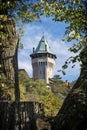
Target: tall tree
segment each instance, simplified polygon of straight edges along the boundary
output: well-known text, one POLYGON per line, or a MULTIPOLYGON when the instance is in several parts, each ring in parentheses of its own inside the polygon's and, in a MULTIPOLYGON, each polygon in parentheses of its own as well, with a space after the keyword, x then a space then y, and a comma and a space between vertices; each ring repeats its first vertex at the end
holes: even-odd
MULTIPOLYGON (((39 17, 37 13, 33 11, 33 5, 32 1, 28 0, 16 0, 12 1, 8 0, 1 0, 0 3, 1 6, 0 7, 0 39, 1 39, 0 46, 0 78, 1 82, 0 83, 0 90, 9 89, 14 86, 15 90, 15 100, 18 101, 20 100, 20 93, 18 79, 18 60, 17 58, 18 54, 18 50, 19 38, 16 32, 16 24, 19 25, 21 25, 18 23, 25 22, 29 22, 33 21, 37 18, 39 17)), ((5 98, 5 101, 7 96, 4 98, 3 99, 3 94, 0 94, 0 99, 4 100, 5 98)), ((3 92, 4 94, 4 91, 1 91, 1 93, 3 92)), ((8 96, 8 93, 7 94, 8 96)), ((8 98, 7 99, 8 101, 8 98)), ((9 99, 10 101, 10 98, 9 99)))

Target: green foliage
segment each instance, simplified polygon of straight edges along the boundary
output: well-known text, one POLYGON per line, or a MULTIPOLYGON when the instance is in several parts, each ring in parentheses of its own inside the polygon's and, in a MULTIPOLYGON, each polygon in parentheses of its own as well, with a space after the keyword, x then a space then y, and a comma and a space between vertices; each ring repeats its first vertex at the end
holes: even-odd
POLYGON ((14 87, 13 86, 9 86, 11 85, 6 83, 7 84, 4 83, 0 83, 0 100, 9 101, 14 101, 14 87))
POLYGON ((23 70, 20 70, 19 72, 19 76, 20 86, 22 86, 22 88, 25 88, 25 92, 21 94, 23 94, 22 98, 23 96, 22 100, 25 101, 37 101, 43 103, 45 107, 45 111, 46 115, 51 116, 55 116, 58 112, 65 98, 69 92, 70 90, 69 88, 65 86, 64 82, 62 81, 58 75, 55 75, 53 79, 50 81, 54 84, 50 84, 48 85, 52 88, 47 88, 46 86, 46 82, 45 84, 44 80, 38 80, 34 81, 28 77, 27 73, 23 70))
POLYGON ((26 91, 26 89, 22 83, 18 83, 20 84, 19 89, 20 87, 20 101, 28 101, 28 97, 26 91))
POLYGON ((32 81, 29 88, 29 86, 27 86, 27 91, 34 94, 43 95, 47 95, 48 93, 48 91, 46 89, 46 85, 45 81, 41 80, 35 80, 37 81, 32 81))
POLYGON ((51 89, 55 96, 56 96, 62 103, 68 94, 70 90, 70 87, 72 88, 73 85, 71 84, 69 85, 71 86, 67 86, 64 81, 60 80, 57 80, 54 85, 55 86, 51 86, 51 89))
POLYGON ((49 79, 49 84, 47 85, 52 86, 56 85, 57 81, 60 82, 62 82, 61 77, 58 75, 54 75, 54 77, 49 79))
MULTIPOLYGON (((60 101, 57 97, 51 90, 51 89, 46 87, 46 84, 44 80, 38 80, 34 81, 28 77, 27 73, 23 70, 20 70, 19 73, 20 92, 22 92, 21 95, 21 100, 24 101, 37 101, 43 103, 45 108, 45 114, 51 116, 55 116, 60 108, 62 104, 62 102, 63 100, 60 101)), ((61 82, 63 81, 58 81, 61 82)))
POLYGON ((10 100, 8 101, 14 100, 14 85, 10 83, 12 82, 2 73, 0 75, 0 100, 7 100, 5 101, 10 100))
POLYGON ((62 103, 62 101, 61 101, 51 92, 49 92, 48 95, 43 96, 39 96, 41 97, 37 100, 40 102, 44 104, 44 109, 46 116, 56 116, 58 112, 61 107, 62 103))
POLYGON ((72 87, 71 83, 69 87, 67 84, 66 86, 66 83, 62 80, 61 79, 59 76, 54 76, 54 78, 50 79, 49 85, 51 88, 51 90, 58 99, 60 99, 61 103, 63 101, 69 92, 70 91, 70 87, 72 88, 72 87), (57 77, 57 78, 56 79, 56 77, 57 77))
MULTIPOLYGON (((87 16, 86 18, 87 14, 87 10, 86 5, 87 7, 87 1, 85 0, 76 0, 72 1, 74 0, 66 1, 64 0, 60 1, 62 0, 54 1, 49 0, 45 1, 40 1, 42 2, 42 6, 43 8, 41 10, 43 15, 45 13, 47 17, 50 16, 48 17, 52 16, 54 21, 65 21, 63 22, 68 23, 68 27, 66 27, 65 35, 64 36, 63 40, 65 40, 69 42, 73 41, 71 40, 76 40, 76 43, 74 44, 73 45, 69 50, 75 53, 76 53, 80 52, 83 48, 87 47, 87 16)), ((74 64, 77 61, 81 61, 80 57, 79 56, 79 55, 75 57, 73 57, 73 61, 75 61, 74 64)), ((67 64, 65 62, 65 66, 64 64, 63 69, 65 69, 69 66, 68 65, 70 62, 67 62, 67 64)), ((74 67, 73 65, 72 69, 74 67)), ((63 70, 62 72, 64 72, 63 70)))

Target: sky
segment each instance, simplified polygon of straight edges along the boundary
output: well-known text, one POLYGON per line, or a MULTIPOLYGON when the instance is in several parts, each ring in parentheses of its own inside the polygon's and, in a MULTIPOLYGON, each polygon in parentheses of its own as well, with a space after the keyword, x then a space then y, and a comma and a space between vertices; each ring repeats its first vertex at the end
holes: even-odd
POLYGON ((76 66, 73 68, 72 69, 70 64, 68 68, 66 71, 66 75, 64 76, 60 73, 57 71, 59 70, 63 67, 62 66, 65 62, 70 56, 73 56, 76 55, 67 50, 72 46, 72 44, 76 41, 74 41, 71 43, 66 42, 62 41, 62 37, 63 37, 65 31, 65 27, 69 26, 63 22, 56 22, 52 21, 52 18, 47 18, 44 16, 41 18, 42 22, 36 21, 38 22, 34 22, 27 24, 24 25, 24 35, 21 40, 21 42, 23 45, 23 49, 19 49, 18 56, 18 61, 19 69, 25 69, 29 76, 30 77, 32 77, 32 70, 30 54, 32 54, 33 50, 33 46, 34 47, 36 48, 39 43, 40 40, 43 35, 43 33, 45 37, 48 42, 49 47, 50 45, 51 50, 57 57, 56 61, 55 62, 55 68, 54 75, 60 75, 64 81, 67 80, 70 82, 71 82, 77 79, 80 73, 80 68, 79 63, 76 63, 76 66))

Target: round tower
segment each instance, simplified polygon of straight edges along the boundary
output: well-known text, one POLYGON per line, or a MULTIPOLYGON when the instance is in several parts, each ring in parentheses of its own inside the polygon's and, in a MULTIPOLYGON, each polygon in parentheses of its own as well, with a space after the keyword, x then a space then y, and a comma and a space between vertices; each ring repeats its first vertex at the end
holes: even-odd
POLYGON ((34 80, 39 79, 44 79, 48 85, 49 81, 49 78, 53 78, 54 74, 54 67, 55 63, 56 55, 52 53, 48 44, 44 36, 43 35, 36 49, 34 48, 33 47, 33 52, 30 56, 32 60, 33 75, 33 78, 34 80))

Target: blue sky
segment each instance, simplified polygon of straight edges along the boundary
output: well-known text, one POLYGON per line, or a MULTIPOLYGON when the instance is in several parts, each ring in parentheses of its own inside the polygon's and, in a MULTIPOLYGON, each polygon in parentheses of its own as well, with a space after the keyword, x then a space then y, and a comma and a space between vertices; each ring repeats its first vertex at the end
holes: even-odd
POLYGON ((23 49, 19 49, 19 53, 18 58, 19 68, 21 69, 25 69, 30 77, 32 77, 32 70, 30 54, 33 52, 33 47, 35 47, 36 48, 40 40, 43 35, 43 31, 46 39, 47 40, 50 47, 53 52, 57 57, 55 66, 55 70, 54 74, 59 74, 61 75, 63 80, 69 80, 67 81, 71 82, 77 79, 79 75, 80 71, 79 63, 78 62, 73 70, 71 67, 71 65, 69 65, 68 69, 66 71, 66 75, 64 76, 56 70, 60 70, 66 59, 72 56, 76 55, 68 51, 68 48, 76 41, 74 41, 71 43, 63 42, 62 39, 63 36, 65 31, 65 27, 69 26, 63 22, 54 22, 53 23, 52 18, 46 18, 44 15, 42 18, 42 22, 35 22, 24 25, 24 35, 21 40, 21 44, 22 43, 24 47, 23 49))

